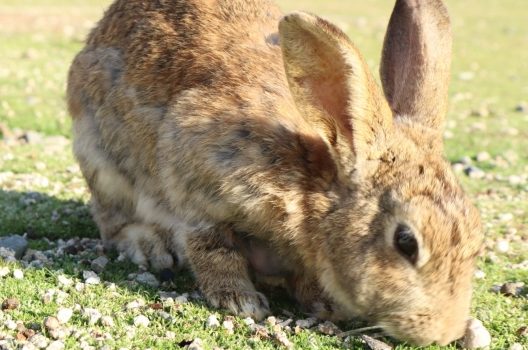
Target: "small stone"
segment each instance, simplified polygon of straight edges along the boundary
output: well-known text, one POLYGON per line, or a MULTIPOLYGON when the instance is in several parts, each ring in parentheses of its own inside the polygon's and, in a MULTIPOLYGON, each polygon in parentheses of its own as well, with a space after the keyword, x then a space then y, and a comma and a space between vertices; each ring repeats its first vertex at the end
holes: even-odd
POLYGON ((136 276, 136 281, 140 283, 145 284, 154 288, 158 287, 161 284, 158 280, 152 273, 148 272, 144 272, 136 276))
POLYGON ((509 282, 504 284, 503 284, 500 289, 500 293, 506 296, 510 296, 515 297, 520 295, 522 291, 524 286, 524 282, 509 282))
POLYGON ((10 319, 9 319, 4 322, 5 327, 10 330, 15 330, 17 327, 17 323, 10 319))
POLYGON ((285 333, 286 332, 280 331, 275 331, 273 335, 273 338, 282 346, 289 349, 293 347, 293 345, 285 333))
POLYGON ((0 267, 0 278, 2 278, 10 274, 10 269, 6 266, 2 267, 0 267))
POLYGON ((489 332, 483 325, 481 321, 475 319, 471 319, 468 323, 465 335, 461 342, 463 347, 469 349, 487 348, 491 342, 491 336, 489 332))
POLYGON ((510 346, 508 350, 525 350, 525 349, 522 344, 518 343, 514 343, 511 345, 510 346))
POLYGON ((484 271, 480 270, 476 270, 474 273, 474 277, 477 279, 482 279, 486 277, 486 275, 484 271))
POLYGON ((510 185, 515 186, 523 184, 525 182, 523 178, 521 176, 515 175, 511 175, 508 177, 508 181, 510 185))
POLYGON ((58 320, 60 324, 64 324, 68 323, 71 318, 73 314, 73 310, 69 308, 61 308, 57 313, 57 320, 58 320))
POLYGON ((114 321, 112 317, 110 316, 103 316, 101 319, 101 324, 106 327, 110 327, 108 328, 114 327, 114 321))
POLYGON ((233 334, 234 332, 234 324, 232 320, 230 319, 225 319, 222 324, 223 328, 227 331, 228 334, 233 334))
POLYGON ((91 285, 96 285, 101 283, 99 282, 101 282, 99 277, 95 272, 88 270, 84 271, 83 272, 83 279, 84 279, 86 284, 91 285))
MULTIPOLYGON (((34 350, 39 349, 36 346, 31 343, 28 342, 22 346, 21 350, 34 350)), ((5 348, 8 349, 10 348, 5 348)))
POLYGON ((512 220, 513 220, 514 217, 512 213, 503 213, 498 216, 500 217, 498 217, 501 222, 508 222, 512 220))
POLYGON ((145 302, 142 300, 135 300, 126 304, 125 308, 128 310, 132 310, 137 309, 145 305, 145 302))
POLYGON ((277 324, 277 320, 274 316, 270 316, 266 319, 266 323, 270 326, 275 326, 277 324))
POLYGON ((206 325, 209 328, 216 328, 220 326, 220 322, 219 321, 215 315, 210 315, 207 320, 206 325))
POLYGON ((392 346, 389 345, 379 340, 378 340, 366 335, 361 335, 360 337, 366 344, 370 350, 392 350, 392 346))
POLYGON ((188 293, 183 293, 183 294, 174 298, 174 302, 178 304, 183 304, 188 303, 188 293))
POLYGON ((97 272, 95 273, 100 273, 104 271, 105 268, 109 261, 109 259, 105 256, 99 256, 99 257, 93 260, 90 265, 93 271, 97 272))
POLYGON ((65 346, 64 345, 61 341, 56 340, 56 341, 51 342, 46 349, 47 350, 63 350, 65 346))
POLYGON ((528 103, 524 102, 522 102, 518 104, 515 109, 516 112, 524 113, 528 113, 528 103))
POLYGON ((317 319, 312 317, 310 317, 310 318, 298 320, 295 322, 296 326, 302 329, 307 329, 312 327, 317 323, 317 319))
POLYGON ((203 341, 199 338, 195 338, 191 344, 190 343, 187 349, 190 350, 203 350, 203 341))
POLYGON ((455 173, 461 173, 465 171, 466 165, 465 165, 461 163, 454 163, 453 165, 452 163, 452 168, 455 173))
POLYGON ((325 321, 324 323, 318 325, 318 329, 320 333, 327 335, 335 335, 341 333, 341 330, 333 323, 329 321, 325 321))
POLYGON ((16 259, 21 259, 24 254, 28 246, 28 241, 23 237, 19 235, 11 235, 13 236, 4 237, 0 238, 0 246, 13 252, 16 259))
POLYGON ((44 336, 40 334, 36 334, 27 340, 39 349, 44 349, 48 346, 49 342, 49 340, 44 336))
POLYGON ((15 298, 7 298, 2 302, 1 309, 4 310, 13 310, 18 308, 20 304, 19 300, 15 298))
POLYGON ((58 328, 59 328, 60 324, 59 320, 55 317, 51 316, 48 317, 47 316, 44 322, 44 325, 47 330, 54 330, 58 328))
POLYGON ((71 333, 71 330, 61 327, 58 328, 53 330, 48 331, 48 332, 51 337, 52 338, 56 340, 63 339, 67 338, 71 333))
POLYGON ((87 318, 89 325, 94 325, 98 322, 102 315, 101 314, 99 311, 99 310, 91 308, 85 308, 83 311, 83 315, 86 319, 87 318))
POLYGON ((528 326, 521 326, 516 332, 516 334, 520 337, 528 337, 528 326))
POLYGON ((85 288, 85 284, 81 282, 76 282, 74 288, 77 292, 82 292, 85 288))
POLYGON ((247 326, 251 326, 251 325, 255 324, 255 320, 254 319, 250 317, 246 317, 243 321, 247 326))
POLYGON ((149 319, 145 316, 143 315, 139 315, 134 318, 134 325, 137 327, 148 327, 150 323, 149 319))
POLYGON ((172 331, 166 331, 165 336, 168 340, 172 340, 176 339, 176 333, 172 331))
POLYGON ((478 162, 485 162, 490 160, 491 158, 490 154, 488 152, 482 151, 484 152, 479 152, 476 156, 477 163, 478 162))
POLYGON ((475 75, 475 73, 471 71, 467 71, 463 72, 460 72, 458 76, 459 80, 464 81, 469 81, 474 79, 475 75))
POLYGON ((19 269, 15 269, 14 271, 13 269, 13 278, 18 279, 23 279, 24 277, 24 275, 23 271, 19 269))
POLYGON ((507 240, 503 239, 499 239, 498 241, 497 239, 495 246, 497 251, 501 253, 505 253, 509 251, 509 243, 507 240))
POLYGON ((468 176, 473 179, 483 179, 486 175, 484 171, 477 167, 473 166, 467 166, 464 171, 466 174, 468 176))

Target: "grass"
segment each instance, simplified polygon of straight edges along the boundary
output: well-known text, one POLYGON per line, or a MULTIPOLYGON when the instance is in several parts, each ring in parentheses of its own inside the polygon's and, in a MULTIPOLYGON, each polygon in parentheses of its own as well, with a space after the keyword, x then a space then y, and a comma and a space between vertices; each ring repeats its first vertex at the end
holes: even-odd
MULTIPOLYGON (((475 281, 473 315, 482 320, 493 336, 492 349, 506 349, 515 342, 528 348, 528 338, 515 334, 520 327, 528 324, 528 302, 526 297, 510 298, 491 292, 490 287, 509 281, 528 282, 528 271, 510 267, 528 259, 528 186, 508 183, 507 176, 528 174, 528 114, 515 111, 517 105, 528 99, 528 29, 525 0, 467 0, 462 2, 449 0, 455 38, 452 82, 450 93, 451 106, 446 127, 446 156, 452 161, 484 151, 501 161, 477 163, 494 178, 479 180, 460 175, 461 182, 482 212, 489 247, 493 247, 496 240, 516 232, 521 239, 512 242, 510 250, 491 260, 493 249, 478 264, 487 277, 475 281), (502 213, 513 213, 513 220, 504 221, 499 218, 502 213)), ((42 0, 37 3, 29 0, 1 0, 0 8, 0 121, 11 129, 34 130, 49 136, 63 136, 57 142, 10 146, 0 141, 0 235, 28 233, 32 249, 47 249, 50 243, 44 238, 94 237, 98 235, 87 208, 88 194, 70 151, 70 122, 64 106, 65 77, 70 61, 82 45, 82 39, 109 1, 42 0)), ((180 348, 179 344, 200 337, 208 349, 217 346, 227 349, 273 349, 277 344, 270 340, 257 341, 239 318, 235 334, 229 336, 223 329, 211 330, 205 328, 205 321, 210 313, 216 313, 222 319, 224 312, 210 309, 201 301, 165 307, 173 319, 166 321, 153 310, 142 310, 151 320, 151 326, 129 339, 126 334, 136 312, 122 309, 127 302, 140 298, 151 304, 159 299, 156 290, 131 284, 126 277, 137 268, 125 262, 112 261, 103 276, 105 280, 117 284, 114 291, 103 285, 91 287, 81 293, 72 288, 63 306, 73 307, 80 305, 98 308, 115 317, 116 327, 109 332, 113 338, 102 341, 87 339, 93 345, 105 343, 112 347, 167 349, 180 348), (175 333, 175 339, 167 339, 167 330, 175 333)), ((364 54, 373 71, 377 72, 382 40, 393 1, 283 1, 283 10, 305 9, 331 19, 346 31, 364 54)), ((81 270, 76 261, 66 258, 45 269, 26 269, 24 281, 5 278, 0 281, 0 298, 15 295, 22 301, 22 306, 11 315, 27 323, 41 323, 45 317, 58 311, 59 303, 42 304, 40 296, 44 290, 56 287, 58 274, 63 273, 79 279, 81 270)), ((347 343, 311 331, 289 336, 296 347, 306 349, 361 348, 361 343, 354 339, 347 343)), ((173 285, 180 293, 195 290, 192 279, 183 272, 173 285)), ((280 295, 272 300, 272 306, 279 315, 283 308, 297 312, 289 301, 280 295)), ((101 326, 90 326, 77 313, 71 323, 92 332, 107 333, 101 326)), ((77 341, 69 338, 67 348, 79 347, 77 341)), ((453 345, 446 347, 431 346, 427 349, 456 349, 453 345)), ((414 349, 400 343, 396 349, 414 349)))

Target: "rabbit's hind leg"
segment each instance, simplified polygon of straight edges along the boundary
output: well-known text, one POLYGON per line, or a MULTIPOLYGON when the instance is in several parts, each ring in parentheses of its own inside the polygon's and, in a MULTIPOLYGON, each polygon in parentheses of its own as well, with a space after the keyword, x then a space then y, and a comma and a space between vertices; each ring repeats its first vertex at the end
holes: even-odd
POLYGON ((136 264, 146 266, 150 263, 151 267, 158 270, 172 267, 174 263, 174 258, 168 251, 172 245, 172 236, 169 231, 161 228, 136 215, 137 197, 136 191, 132 183, 118 168, 109 156, 102 149, 99 132, 92 116, 88 115, 74 119, 74 152, 92 195, 91 209, 95 221, 100 231, 102 239, 107 247, 115 247, 120 251, 125 253, 136 264))
POLYGON ((174 264, 174 256, 167 251, 168 244, 167 240, 170 239, 170 233, 156 225, 144 223, 136 220, 124 208, 113 205, 101 205, 96 198, 92 198, 92 212, 95 220, 99 228, 104 242, 107 247, 114 247, 119 251, 125 253, 135 264, 146 267, 149 266, 155 270, 171 269, 174 264))
POLYGON ((226 309, 237 315, 252 317, 256 319, 263 319, 269 312, 269 306, 266 297, 261 293, 256 291, 249 274, 248 267, 248 262, 244 256, 227 242, 225 238, 230 236, 229 228, 219 225, 206 229, 198 230, 188 236, 186 253, 190 266, 194 273, 200 288, 206 299, 213 307, 226 309))

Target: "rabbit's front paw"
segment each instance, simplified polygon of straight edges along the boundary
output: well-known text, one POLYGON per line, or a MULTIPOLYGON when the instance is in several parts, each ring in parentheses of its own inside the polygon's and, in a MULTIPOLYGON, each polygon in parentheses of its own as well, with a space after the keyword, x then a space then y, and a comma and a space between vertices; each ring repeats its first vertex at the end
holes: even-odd
POLYGON ((270 314, 269 304, 266 297, 262 293, 255 291, 241 291, 234 290, 230 291, 219 291, 208 293, 204 296, 213 307, 225 309, 234 314, 244 317, 250 317, 254 319, 259 320, 270 314))

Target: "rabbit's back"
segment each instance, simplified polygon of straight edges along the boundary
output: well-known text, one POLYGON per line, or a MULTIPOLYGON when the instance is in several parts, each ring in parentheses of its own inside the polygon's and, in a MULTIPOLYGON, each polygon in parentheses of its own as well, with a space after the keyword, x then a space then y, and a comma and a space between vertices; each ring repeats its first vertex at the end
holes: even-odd
POLYGON ((159 170, 156 155, 159 137, 163 132, 164 124, 173 123, 167 119, 179 119, 177 127, 198 128, 203 134, 219 132, 216 125, 205 131, 196 126, 222 118, 223 128, 228 128, 230 123, 240 123, 241 119, 261 118, 263 112, 273 119, 272 109, 276 108, 277 95, 288 95, 276 32, 280 12, 271 2, 264 0, 241 1, 236 0, 153 1, 117 0, 107 11, 87 40, 87 45, 74 60, 70 73, 68 91, 69 108, 74 120, 86 116, 91 116, 95 133, 106 153, 129 178, 134 179, 139 172, 154 176, 159 170), (181 114, 193 114, 194 121, 187 121, 192 125, 181 126, 180 120, 188 117, 181 114))

